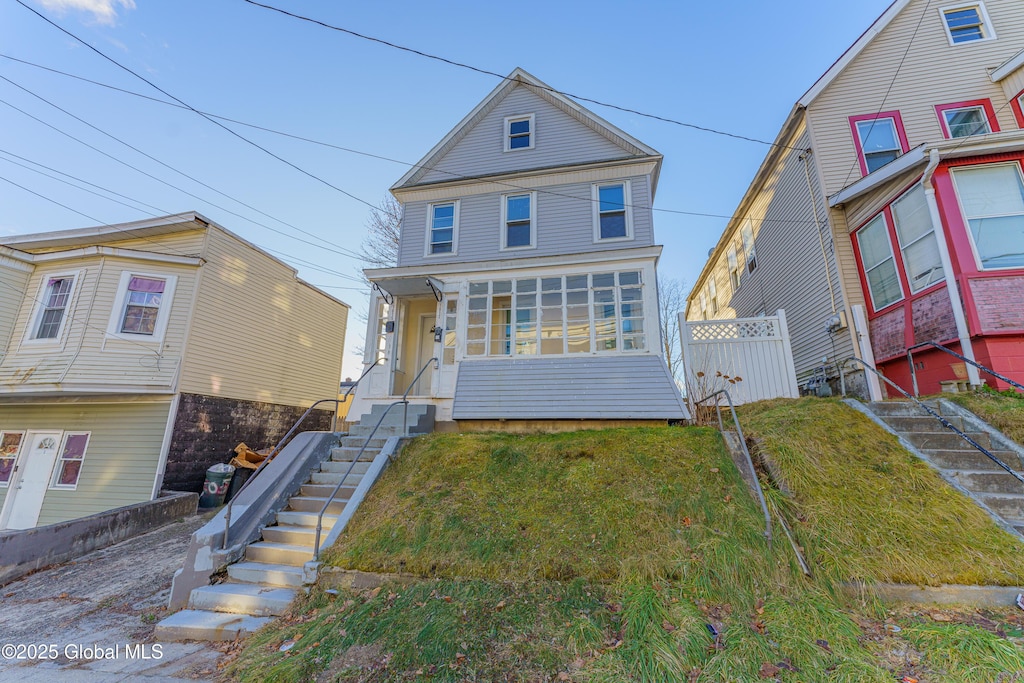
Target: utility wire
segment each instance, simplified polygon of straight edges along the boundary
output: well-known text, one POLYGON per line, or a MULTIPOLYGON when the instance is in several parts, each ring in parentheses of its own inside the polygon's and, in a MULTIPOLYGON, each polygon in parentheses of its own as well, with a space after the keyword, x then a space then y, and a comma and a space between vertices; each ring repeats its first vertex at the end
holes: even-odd
MULTIPOLYGON (((123 205, 152 217, 158 217, 173 214, 165 209, 153 206, 83 179, 57 170, 0 149, 0 154, 13 156, 30 164, 34 164, 70 179, 66 180, 30 167, 30 166, 7 159, 3 160, 49 178, 106 199, 123 205), (90 186, 147 207, 153 211, 142 210, 126 203, 74 184, 70 180, 90 186)), ((264 251, 275 253, 289 260, 323 273, 363 284, 363 280, 356 276, 339 272, 289 254, 254 242, 253 244, 264 251)), ((7 180, 12 184, 45 200, 72 211, 106 227, 114 228, 140 239, 145 239, 166 249, 165 244, 141 235, 133 235, 134 231, 120 229, 116 225, 106 224, 86 214, 77 211, 49 197, 7 180)), ((178 250, 178 255, 191 256, 178 250)))
MULTIPOLYGON (((110 133, 79 117, 38 94, 0 74, 0 79, 7 82, 39 100, 105 136, 168 169, 219 195, 237 203, 259 214, 284 225, 296 231, 316 239, 324 240, 321 236, 302 229, 281 219, 275 217, 251 205, 225 193, 189 174, 164 162, 110 133)), ((339 248, 344 249, 339 245, 333 245, 339 248)))
POLYGON ((26 4, 23 0, 14 0, 19 4, 49 24, 121 69, 129 73, 176 102, 239 139, 305 175, 331 188, 352 199, 375 209, 375 205, 351 193, 304 169, 240 134, 229 127, 210 117, 155 84, 138 73, 120 63, 26 4))
MULTIPOLYGON (((364 40, 464 69, 506 81, 514 80, 502 74, 468 64, 456 61, 361 33, 253 0, 242 0, 248 4, 278 13, 292 18, 310 23, 364 40)), ((549 92, 600 106, 675 125, 713 134, 775 147, 797 150, 797 148, 777 143, 697 125, 578 95, 546 86, 534 86, 549 92)))
MULTIPOLYGON (((469 180, 478 178, 427 165, 414 163, 327 142, 208 112, 201 112, 206 116, 242 126, 303 142, 400 165, 411 168, 434 171, 458 180, 469 180)), ((161 104, 181 109, 188 109, 182 105, 121 88, 20 59, 0 53, 0 57, 115 91, 161 104)), ((598 201, 590 197, 579 197, 541 188, 532 188, 505 181, 488 180, 488 182, 518 190, 530 191, 594 203, 598 201)), ((750 217, 656 207, 650 207, 650 210, 661 213, 733 220, 750 217)), ((754 218, 750 220, 760 223, 768 222, 775 223, 800 224, 814 222, 804 219, 785 219, 754 218)))

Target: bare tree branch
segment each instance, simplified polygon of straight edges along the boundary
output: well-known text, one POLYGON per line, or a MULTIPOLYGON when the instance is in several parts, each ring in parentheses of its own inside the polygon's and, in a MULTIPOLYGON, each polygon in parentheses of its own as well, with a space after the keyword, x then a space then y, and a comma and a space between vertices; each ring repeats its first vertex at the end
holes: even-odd
POLYGON ((367 235, 360 248, 360 258, 367 267, 392 267, 397 265, 400 233, 403 207, 392 195, 386 194, 377 208, 373 209, 367 224, 367 235))
POLYGON ((682 351, 678 315, 685 307, 686 299, 685 284, 680 280, 672 278, 659 278, 658 283, 659 311, 662 341, 666 360, 670 372, 674 380, 678 382, 682 381, 683 372, 682 351))

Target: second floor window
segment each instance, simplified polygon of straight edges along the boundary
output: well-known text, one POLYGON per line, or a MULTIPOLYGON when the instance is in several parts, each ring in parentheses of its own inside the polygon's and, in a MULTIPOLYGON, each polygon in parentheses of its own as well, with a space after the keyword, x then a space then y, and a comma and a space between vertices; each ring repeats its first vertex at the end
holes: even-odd
POLYGON ((453 253, 454 247, 457 212, 456 203, 433 204, 430 208, 430 219, 429 254, 453 253))
POLYGON ((598 212, 597 221, 597 240, 630 238, 631 234, 629 217, 627 212, 626 201, 628 184, 624 183, 616 183, 616 184, 596 186, 595 192, 598 212))
POLYGON ((129 281, 124 313, 119 332, 124 333, 147 335, 151 336, 154 334, 166 284, 166 280, 134 276, 129 281))
POLYGON ((976 101, 947 105, 939 105, 935 107, 946 138, 957 138, 987 134, 999 130, 991 103, 987 100, 976 101))
POLYGON ((756 269, 757 265, 752 224, 749 219, 741 230, 741 238, 747 271, 751 273, 756 269))
POLYGON ((708 281, 708 299, 710 304, 711 314, 717 314, 719 310, 719 306, 716 282, 713 275, 708 281))
POLYGON ((899 112, 895 111, 879 112, 880 113, 854 116, 849 119, 858 153, 862 174, 867 175, 893 161, 906 152, 909 148, 899 112))
POLYGON ((942 14, 949 41, 952 45, 989 39, 995 37, 990 25, 985 8, 981 3, 959 6, 947 7, 940 10, 942 14))
POLYGON ((737 252, 735 244, 729 246, 729 249, 727 255, 730 280, 733 292, 737 291, 740 285, 740 273, 738 265, 737 252))
POLYGON ((70 299, 74 278, 69 276, 61 277, 49 278, 44 296, 43 306, 34 338, 39 339, 57 339, 70 299))
POLYGON ((502 249, 528 248, 534 246, 533 227, 534 223, 533 210, 534 198, 533 194, 523 194, 521 195, 508 195, 504 197, 504 222, 502 240, 502 249))

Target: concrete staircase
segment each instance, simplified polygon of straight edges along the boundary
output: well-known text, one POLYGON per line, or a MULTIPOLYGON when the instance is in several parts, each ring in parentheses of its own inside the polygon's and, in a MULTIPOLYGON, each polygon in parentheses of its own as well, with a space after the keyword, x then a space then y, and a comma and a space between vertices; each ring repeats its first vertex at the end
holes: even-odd
MULTIPOLYGON (((324 542, 374 458, 378 455, 388 437, 403 435, 403 412, 400 406, 392 409, 371 440, 366 441, 386 406, 373 406, 370 414, 362 416, 331 454, 288 501, 287 508, 277 512, 276 523, 263 529, 262 539, 247 546, 242 560, 228 566, 226 581, 198 588, 191 592, 188 607, 164 619, 156 627, 156 638, 165 641, 196 640, 233 640, 255 630, 284 613, 308 581, 305 565, 313 560, 317 518, 321 509, 330 500, 322 521, 321 548, 326 547, 324 542), (334 490, 351 467, 351 471, 343 485, 333 497, 334 490)), ((409 406, 410 434, 422 434, 433 430, 434 406, 409 406)))
MULTIPOLYGON (((1024 534, 1024 485, 952 431, 946 428, 933 416, 911 401, 885 401, 869 403, 868 409, 905 440, 938 469, 944 478, 962 489, 1007 526, 1024 534)), ((962 416, 947 408, 937 401, 924 401, 928 406, 1018 473, 1024 475, 1024 465, 1018 453, 994 443, 989 433, 967 424, 962 416)))

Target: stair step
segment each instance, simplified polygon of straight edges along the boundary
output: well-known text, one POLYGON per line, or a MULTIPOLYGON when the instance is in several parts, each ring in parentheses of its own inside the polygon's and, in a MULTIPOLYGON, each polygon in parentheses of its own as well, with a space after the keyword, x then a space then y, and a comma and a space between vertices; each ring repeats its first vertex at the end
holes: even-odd
MULTIPOLYGON (((929 451, 928 456, 936 465, 943 469, 965 471, 1003 471, 992 460, 976 449, 971 448, 963 450, 947 450, 929 451)), ((989 450, 992 454, 1014 470, 1022 470, 1020 459, 1014 452, 998 450, 989 450)))
MULTIPOLYGON (((262 536, 263 540, 267 542, 289 545, 302 546, 307 546, 311 549, 315 541, 315 528, 302 526, 271 526, 263 529, 262 536)), ((322 537, 327 536, 327 530, 322 529, 322 537)))
POLYGON ((1024 523, 1024 494, 996 494, 976 493, 977 497, 988 507, 1005 520, 1013 524, 1017 524, 1024 523))
MULTIPOLYGON (((383 424, 376 430, 376 436, 385 438, 393 436, 402 436, 404 431, 399 418, 399 422, 392 424, 383 424)), ((359 423, 354 425, 349 429, 348 434, 351 437, 359 437, 365 440, 374 430, 375 422, 369 423, 359 423)))
MULTIPOLYGON (((890 427, 899 432, 908 432, 915 431, 944 433, 948 431, 936 417, 926 414, 911 416, 886 416, 882 418, 890 427)), ((963 418, 958 416, 943 416, 945 420, 961 431, 965 431, 963 418)))
POLYGON ((256 617, 247 615, 193 610, 181 610, 158 623, 155 629, 155 636, 157 640, 166 642, 171 641, 195 640, 216 641, 231 641, 255 631, 273 620, 269 617, 256 617))
MULTIPOLYGON (((344 471, 338 472, 324 472, 312 473, 310 483, 316 485, 323 485, 336 486, 342 479, 345 475, 345 468, 340 468, 344 471)), ((362 473, 357 474, 353 473, 348 475, 345 481, 348 486, 354 488, 358 486, 362 479, 363 475, 362 473)))
POLYGON ((304 583, 304 575, 302 567, 279 564, 273 564, 258 562, 242 561, 227 566, 228 576, 235 581, 287 587, 301 587, 304 583))
POLYGON ((348 436, 340 438, 340 447, 359 449, 366 445, 367 450, 372 449, 381 449, 385 444, 388 437, 382 437, 379 434, 368 440, 363 436, 348 436))
POLYGON ((223 583, 195 588, 190 595, 189 605, 190 609, 258 616, 278 616, 283 615, 296 596, 296 589, 267 586, 249 583, 223 583))
MULTIPOLYGON (((293 496, 289 500, 289 506, 292 511, 309 512, 318 514, 324 507, 328 500, 326 497, 293 496)), ((327 507, 326 513, 340 515, 343 511, 349 499, 346 498, 334 498, 327 507)))
POLYGON ((868 405, 871 411, 880 416, 918 416, 927 414, 915 402, 907 401, 894 400, 890 401, 871 402, 868 405))
MULTIPOLYGON (((343 473, 347 472, 350 465, 352 465, 352 461, 334 460, 326 460, 321 463, 320 470, 321 473, 343 473)), ((352 475, 356 475, 365 474, 372 463, 368 460, 364 461, 362 460, 355 463, 351 471, 352 475)))
POLYGON ((301 567, 314 558, 310 547, 261 541, 248 545, 245 551, 245 557, 246 561, 272 564, 280 564, 301 567))
POLYGON ((350 463, 358 457, 359 462, 368 462, 373 460, 380 451, 380 448, 368 448, 360 454, 361 448, 357 447, 341 447, 332 449, 331 454, 331 461, 350 463))
MULTIPOLYGON (((319 509, 315 512, 309 512, 286 510, 277 512, 277 524, 291 526, 315 528, 317 521, 319 509)), ((322 528, 326 530, 332 528, 337 518, 336 514, 326 513, 322 519, 322 528)))
POLYGON ((321 484, 312 483, 302 485, 300 489, 300 496, 305 497, 327 498, 332 497, 336 499, 348 499, 355 492, 355 485, 350 485, 342 486, 335 495, 335 490, 338 484, 321 484))
MULTIPOLYGON (((909 442, 919 449, 928 451, 970 449, 975 450, 972 446, 956 433, 946 430, 942 431, 920 432, 909 432, 902 434, 909 442)), ((984 448, 991 450, 991 442, 988 434, 980 432, 967 432, 967 435, 984 448)))
POLYGON ((1024 483, 1018 480, 1001 468, 995 471, 958 471, 955 476, 958 482, 968 490, 980 493, 1005 494, 1024 494, 1024 483))

